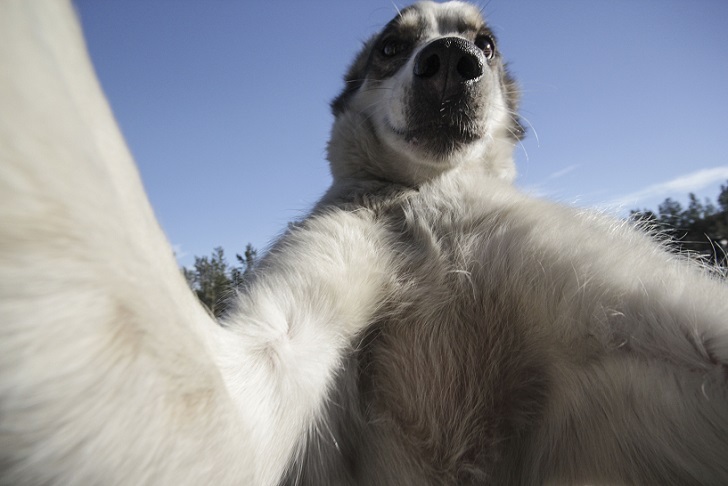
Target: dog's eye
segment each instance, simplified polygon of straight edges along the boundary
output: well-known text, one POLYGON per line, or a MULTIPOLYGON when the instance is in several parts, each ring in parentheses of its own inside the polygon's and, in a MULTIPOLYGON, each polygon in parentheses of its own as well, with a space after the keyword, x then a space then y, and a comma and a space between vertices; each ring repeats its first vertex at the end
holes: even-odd
POLYGON ((381 53, 386 57, 392 57, 404 51, 407 47, 406 43, 400 40, 392 38, 384 41, 381 48, 381 53))
POLYGON ((479 35, 475 40, 475 45, 482 50, 487 59, 493 59, 495 52, 495 48, 493 39, 487 35, 479 35))

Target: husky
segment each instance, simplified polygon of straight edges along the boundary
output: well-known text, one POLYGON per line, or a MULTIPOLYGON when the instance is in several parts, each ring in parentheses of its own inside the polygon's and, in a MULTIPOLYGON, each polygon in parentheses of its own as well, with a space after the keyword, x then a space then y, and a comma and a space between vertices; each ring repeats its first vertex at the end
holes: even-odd
POLYGON ((423 2, 406 7, 362 48, 346 75, 344 91, 331 103, 335 119, 327 152, 334 183, 308 216, 274 243, 220 324, 213 320, 186 286, 169 245, 153 215, 132 160, 92 70, 71 4, 57 0, 0 2, 0 338, 0 484, 330 484, 334 485, 547 484, 728 484, 728 288, 722 278, 686 257, 672 255, 643 231, 607 217, 527 197, 514 188, 513 149, 524 134, 517 112, 518 90, 505 65, 499 45, 477 7, 459 2, 423 2))

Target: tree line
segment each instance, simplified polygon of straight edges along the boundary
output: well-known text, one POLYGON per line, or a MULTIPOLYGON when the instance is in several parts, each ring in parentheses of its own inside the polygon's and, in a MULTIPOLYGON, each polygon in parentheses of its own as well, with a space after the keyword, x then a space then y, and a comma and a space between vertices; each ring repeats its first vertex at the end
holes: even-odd
POLYGON ((252 270, 257 260, 257 251, 249 242, 243 254, 235 254, 237 264, 228 264, 222 247, 215 247, 210 256, 194 257, 194 265, 190 268, 183 267, 182 272, 190 287, 194 291, 201 303, 205 305, 216 318, 220 317, 226 312, 231 297, 235 290, 242 286, 252 270))
POLYGON ((706 261, 724 268, 728 267, 728 257, 726 253, 728 249, 728 181, 725 185, 721 185, 720 191, 715 204, 708 197, 702 203, 692 192, 688 196, 687 207, 683 207, 679 202, 671 198, 665 199, 658 207, 656 211, 645 209, 630 211, 630 219, 639 223, 644 224, 654 232, 656 236, 666 242, 671 250, 677 252, 689 252, 699 255, 706 261))
MULTIPOLYGON (((728 247, 728 181, 721 189, 715 204, 707 197, 703 203, 691 192, 688 196, 688 204, 685 208, 677 201, 671 198, 665 199, 656 210, 642 209, 630 211, 630 220, 649 227, 657 237, 667 242, 668 248, 676 252, 691 252, 699 254, 706 260, 716 265, 728 268, 728 258, 726 254, 728 247)), ((214 248, 210 256, 194 257, 194 265, 190 268, 181 268, 188 283, 199 299, 211 312, 216 318, 224 314, 231 296, 246 280, 256 263, 258 258, 256 249, 248 243, 243 254, 235 254, 235 264, 228 264, 222 247, 214 248)))

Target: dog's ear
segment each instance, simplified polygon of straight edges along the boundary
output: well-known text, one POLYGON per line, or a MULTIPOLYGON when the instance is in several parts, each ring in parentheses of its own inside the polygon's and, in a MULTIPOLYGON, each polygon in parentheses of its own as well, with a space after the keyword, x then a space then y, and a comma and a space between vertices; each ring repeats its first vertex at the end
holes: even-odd
POLYGON ((345 86, 343 90, 331 103, 331 108, 335 117, 344 111, 350 99, 362 85, 364 81, 369 63, 372 48, 378 36, 374 36, 365 42, 361 50, 349 68, 344 78, 345 86))

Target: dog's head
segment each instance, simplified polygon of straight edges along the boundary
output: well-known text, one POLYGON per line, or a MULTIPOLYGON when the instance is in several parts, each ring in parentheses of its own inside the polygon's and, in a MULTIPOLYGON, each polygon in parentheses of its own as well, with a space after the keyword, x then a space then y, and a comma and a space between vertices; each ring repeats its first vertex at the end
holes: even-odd
POLYGON ((345 77, 346 87, 332 104, 335 121, 329 146, 329 158, 335 178, 375 178, 416 185, 454 167, 463 165, 479 167, 496 177, 512 179, 515 173, 512 155, 514 145, 524 134, 516 113, 518 98, 517 88, 506 70, 494 37, 475 6, 459 2, 442 3, 421 2, 402 10, 381 32, 366 43, 345 77))

